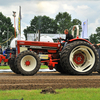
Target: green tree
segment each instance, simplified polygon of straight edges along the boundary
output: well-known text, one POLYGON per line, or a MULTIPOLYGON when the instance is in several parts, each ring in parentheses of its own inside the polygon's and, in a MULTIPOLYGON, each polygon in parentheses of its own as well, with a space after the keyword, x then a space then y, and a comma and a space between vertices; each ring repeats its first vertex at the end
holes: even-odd
POLYGON ((27 34, 28 33, 36 33, 39 29, 41 32, 42 33, 56 33, 57 31, 57 26, 54 20, 46 16, 35 16, 34 19, 31 20, 30 25, 31 26, 29 26, 25 29, 24 30, 25 37, 27 34))
MULTIPOLYGON (((62 13, 59 12, 57 16, 56 14, 56 19, 55 20, 58 26, 58 27, 57 31, 61 33, 64 33, 64 30, 67 29, 68 29, 70 34, 72 31, 71 31, 74 25, 79 25, 79 36, 81 31, 82 31, 81 25, 81 21, 78 19, 73 19, 71 22, 71 15, 70 14, 66 12, 62 13)), ((75 28, 74 37, 76 37, 76 30, 75 28)))
MULTIPOLYGON (((70 34, 71 32, 73 24, 74 25, 79 25, 80 30, 79 31, 80 33, 82 29, 81 28, 81 21, 77 19, 75 19, 71 20, 71 14, 70 16, 67 12, 61 13, 60 12, 56 15, 55 20, 50 18, 46 16, 36 16, 31 20, 30 25, 31 26, 29 26, 25 29, 24 30, 24 34, 26 37, 27 39, 27 33, 36 33, 40 28, 42 34, 43 33, 54 33, 52 34, 56 33, 60 33, 63 34, 65 29, 68 29, 70 34)), ((75 38, 76 36, 76 29, 75 31, 75 38)))
POLYGON ((31 29, 30 25, 29 27, 28 25, 26 29, 24 29, 24 34, 27 40, 27 33, 36 33, 32 30, 34 29, 31 29))
POLYGON ((46 16, 38 16, 36 17, 35 15, 34 19, 32 19, 31 23, 31 27, 34 31, 35 32, 39 30, 41 30, 41 33, 55 33, 56 32, 55 28, 56 24, 53 19, 50 18, 46 16))
POLYGON ((91 34, 89 38, 91 43, 96 43, 94 44, 100 43, 100 27, 97 27, 96 30, 96 34, 91 34))
POLYGON ((67 12, 61 13, 59 12, 56 16, 55 20, 58 26, 57 32, 60 33, 58 32, 63 33, 64 33, 64 29, 66 29, 66 27, 69 31, 70 33, 72 24, 71 21, 71 14, 70 16, 67 12))
MULTIPOLYGON (((7 45, 7 43, 3 44, 2 43, 7 40, 7 35, 8 37, 9 39, 14 33, 14 28, 12 22, 11 24, 11 19, 10 18, 3 15, 1 11, 0 13, 0 43, 5 46, 7 45), (9 32, 9 33, 8 34, 8 32, 9 32)), ((10 43, 10 42, 9 41, 9 43, 10 43)), ((8 45, 9 45, 9 44, 8 43, 8 45)))
POLYGON ((90 42, 94 44, 97 44, 98 43, 97 34, 91 34, 89 38, 90 42))
POLYGON ((97 27, 96 30, 97 35, 96 33, 96 36, 98 37, 96 37, 99 43, 100 41, 100 27, 97 27))

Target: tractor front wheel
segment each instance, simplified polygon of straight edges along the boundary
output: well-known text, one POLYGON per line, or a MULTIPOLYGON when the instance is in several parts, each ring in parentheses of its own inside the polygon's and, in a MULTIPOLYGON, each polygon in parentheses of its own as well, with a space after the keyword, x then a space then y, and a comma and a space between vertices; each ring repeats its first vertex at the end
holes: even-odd
POLYGON ((22 52, 17 56, 16 61, 17 67, 23 76, 24 75, 32 75, 36 74, 39 69, 41 64, 39 56, 34 52, 32 51, 27 50, 22 52))

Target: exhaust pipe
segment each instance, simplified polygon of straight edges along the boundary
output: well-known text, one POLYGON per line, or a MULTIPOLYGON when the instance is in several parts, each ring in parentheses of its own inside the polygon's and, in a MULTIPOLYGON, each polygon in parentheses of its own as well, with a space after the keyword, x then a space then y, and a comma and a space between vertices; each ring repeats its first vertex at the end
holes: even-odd
POLYGON ((38 41, 40 41, 40 30, 38 30, 38 41))

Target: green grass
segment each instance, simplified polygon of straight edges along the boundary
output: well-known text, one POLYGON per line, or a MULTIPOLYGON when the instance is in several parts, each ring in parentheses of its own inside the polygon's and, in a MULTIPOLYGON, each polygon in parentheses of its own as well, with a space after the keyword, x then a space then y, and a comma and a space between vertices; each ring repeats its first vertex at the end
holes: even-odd
MULTIPOLYGON (((10 69, 10 67, 8 66, 0 66, 0 69, 10 69)), ((39 68, 43 69, 47 69, 49 67, 45 65, 41 65, 41 67, 39 68)))
POLYGON ((42 66, 39 68, 44 69, 48 69, 48 66, 44 65, 40 65, 42 66))
POLYGON ((100 100, 100 88, 82 88, 80 89, 60 89, 54 90, 58 93, 57 94, 53 94, 47 93, 48 94, 43 94, 39 93, 42 91, 40 90, 8 90, 2 91, 1 89, 0 94, 0 100, 7 100, 12 99, 10 100, 15 99, 21 100, 23 98, 25 100, 100 100))
POLYGON ((0 69, 10 69, 10 67, 8 66, 0 66, 0 69))

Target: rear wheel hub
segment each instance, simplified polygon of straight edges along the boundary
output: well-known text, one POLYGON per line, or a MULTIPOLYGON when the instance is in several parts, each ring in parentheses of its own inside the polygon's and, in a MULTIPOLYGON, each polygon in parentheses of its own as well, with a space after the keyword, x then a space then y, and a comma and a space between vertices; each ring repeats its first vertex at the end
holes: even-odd
POLYGON ((83 64, 84 60, 84 56, 80 53, 76 54, 75 54, 73 59, 75 63, 79 65, 79 64, 83 64))

